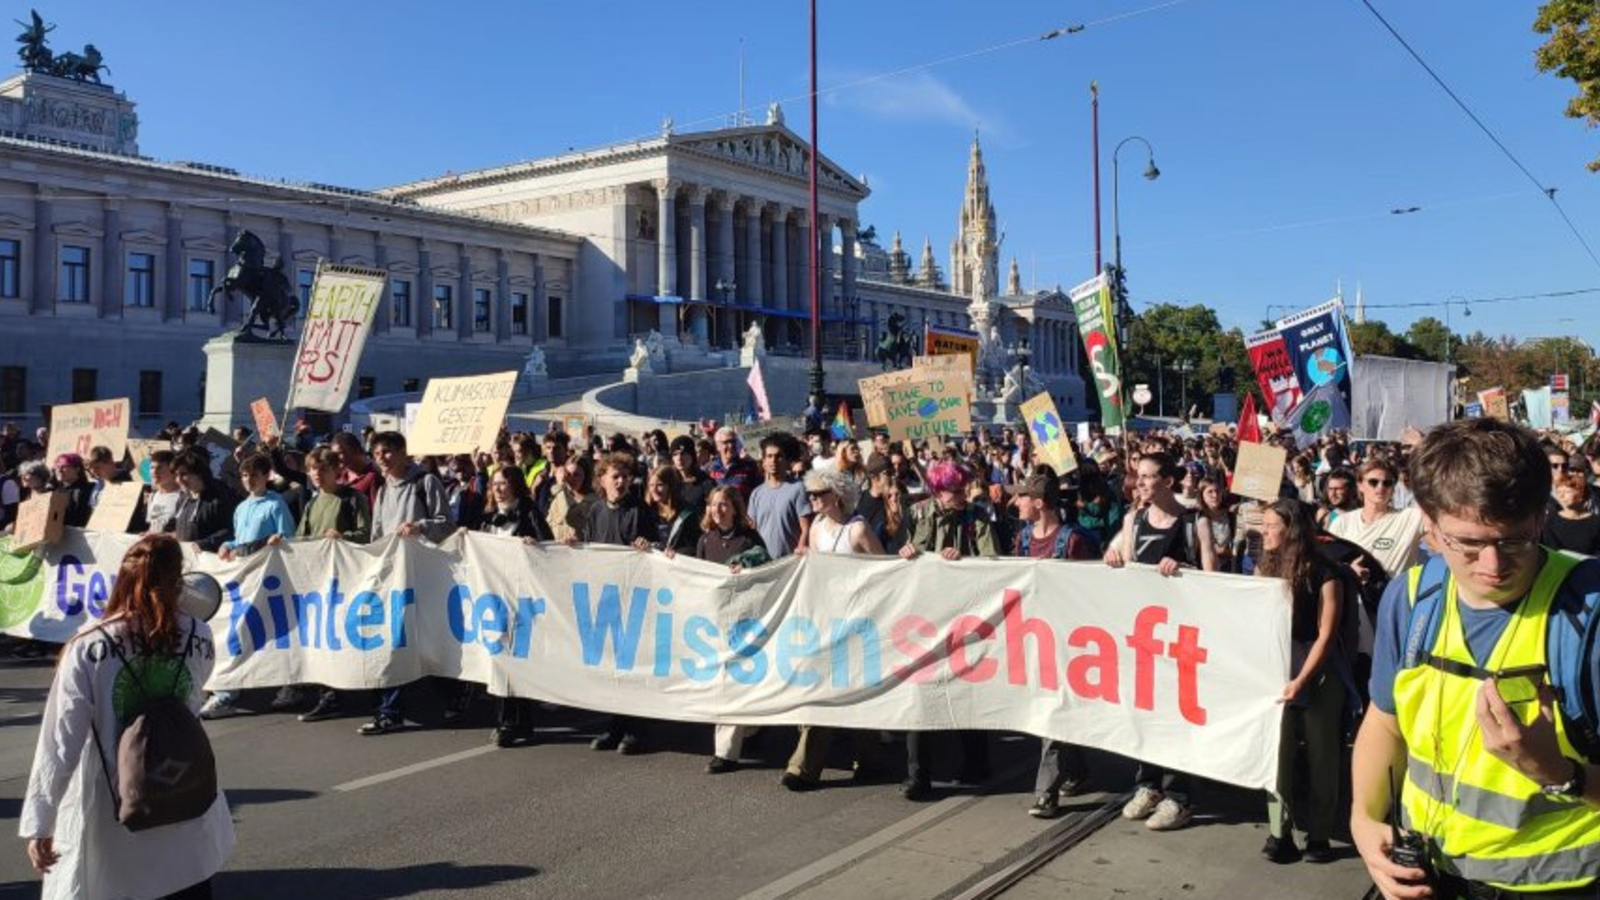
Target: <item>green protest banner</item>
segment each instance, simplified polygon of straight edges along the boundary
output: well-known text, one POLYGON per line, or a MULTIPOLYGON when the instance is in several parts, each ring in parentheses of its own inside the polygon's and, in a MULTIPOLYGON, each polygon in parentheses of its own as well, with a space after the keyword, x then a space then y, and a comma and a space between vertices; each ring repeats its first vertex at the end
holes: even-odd
POLYGON ((1120 431, 1126 419, 1126 409, 1123 394, 1109 279, 1103 274, 1075 287, 1070 293, 1095 381, 1095 389, 1100 399, 1101 421, 1108 434, 1120 431))

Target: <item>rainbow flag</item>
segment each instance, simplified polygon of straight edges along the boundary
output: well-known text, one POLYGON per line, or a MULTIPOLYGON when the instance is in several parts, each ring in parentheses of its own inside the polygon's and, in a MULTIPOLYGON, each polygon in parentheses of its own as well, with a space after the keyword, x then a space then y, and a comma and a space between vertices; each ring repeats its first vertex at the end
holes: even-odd
POLYGON ((837 440, 845 440, 854 438, 854 431, 848 403, 842 401, 834 418, 831 425, 832 436, 837 440))

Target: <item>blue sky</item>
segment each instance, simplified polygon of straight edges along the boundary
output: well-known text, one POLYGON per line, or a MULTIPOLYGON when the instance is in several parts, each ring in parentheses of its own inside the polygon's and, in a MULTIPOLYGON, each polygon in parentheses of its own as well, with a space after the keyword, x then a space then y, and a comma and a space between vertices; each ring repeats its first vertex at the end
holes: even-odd
MULTIPOLYGON (((914 253, 928 235, 943 266, 956 225, 971 134, 980 129, 1007 255, 1018 257, 1026 283, 1071 285, 1094 273, 1088 82, 1101 84, 1103 242, 1111 256, 1111 148, 1125 136, 1140 134, 1153 144, 1162 178, 1146 182, 1141 148, 1131 143, 1122 152, 1122 247, 1134 302, 1206 303, 1238 327, 1327 299, 1341 280, 1350 303, 1359 282, 1371 313, 1401 330, 1418 315, 1444 316, 1444 307, 1378 307, 1600 287, 1600 273, 1543 196, 1467 119, 1356 0, 1090 0, 1076 3, 820 2, 821 150, 873 186, 861 217, 886 239, 898 228, 914 253), (1078 22, 1089 27, 1056 40, 1013 42, 1078 22)), ((806 134, 806 2, 462 2, 318 3, 284 0, 268 6, 176 0, 142 4, 57 0, 42 8, 57 53, 95 42, 113 70, 108 80, 139 104, 141 150, 154 158, 204 160, 254 174, 369 188, 654 134, 669 114, 680 131, 722 125, 738 106, 739 45, 744 45, 748 105, 755 116, 781 98, 791 127, 806 134)), ((1600 251, 1600 183, 1583 166, 1600 151, 1600 135, 1561 115, 1572 86, 1533 69, 1535 2, 1373 1, 1543 184, 1553 187, 1582 234, 1600 251)), ((1468 325, 1496 334, 1600 336, 1600 293, 1573 298, 1474 304, 1468 325)), ((10 18, 26 18, 27 4, 11 3, 10 18)))

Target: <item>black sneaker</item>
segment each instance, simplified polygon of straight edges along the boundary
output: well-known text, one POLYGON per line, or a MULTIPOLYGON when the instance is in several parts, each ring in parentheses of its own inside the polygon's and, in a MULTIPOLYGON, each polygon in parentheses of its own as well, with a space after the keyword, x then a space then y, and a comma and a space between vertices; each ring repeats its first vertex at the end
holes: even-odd
POLYGON ((609 732, 593 739, 590 744, 590 749, 596 751, 608 751, 615 750, 619 747, 623 736, 609 732))
POLYGON ((705 770, 708 774, 722 774, 735 771, 739 768, 739 761, 714 755, 706 765, 705 770))
POLYGON ((791 792, 806 792, 816 790, 819 786, 817 782, 794 773, 785 771, 780 778, 780 785, 791 792))
POLYGON ((913 802, 922 802, 932 799, 934 793, 929 782, 909 779, 900 785, 900 793, 907 800, 913 802))
POLYGON ((1028 814, 1033 817, 1043 819, 1052 819, 1060 816, 1062 812, 1058 795, 1054 791, 1036 796, 1034 804, 1028 809, 1028 814))
POLYGON ((876 765, 858 766, 852 772, 852 782, 857 785, 872 785, 890 783, 894 780, 894 774, 887 769, 876 765))
POLYGON ((316 722, 338 717, 341 713, 339 699, 331 691, 321 695, 313 707, 306 712, 299 715, 298 719, 302 722, 316 722))
POLYGON ((1059 789, 1059 798, 1066 799, 1080 795, 1086 792, 1089 779, 1088 775, 1068 776, 1062 783, 1059 789))
POLYGON ((1282 838, 1268 836, 1262 850, 1263 857, 1276 864, 1287 864, 1298 862, 1302 857, 1301 852, 1294 842, 1292 837, 1286 836, 1282 838))
POLYGON ((1338 858, 1327 839, 1320 840, 1307 840, 1302 856, 1305 862, 1316 864, 1325 864, 1333 861, 1338 858))
POLYGON ((383 735, 402 730, 404 726, 403 720, 399 718, 380 714, 358 728, 358 733, 365 736, 383 735))
POLYGON ((510 725, 499 725, 492 731, 492 744, 502 748, 507 748, 520 744, 533 744, 534 735, 531 729, 510 725))
POLYGON ((470 690, 463 690, 447 703, 442 714, 442 719, 445 725, 455 725, 461 722, 469 709, 474 696, 470 690))
POLYGON ((638 736, 630 734, 626 734, 621 737, 616 746, 616 751, 623 756, 637 755, 643 753, 645 748, 641 740, 638 736))

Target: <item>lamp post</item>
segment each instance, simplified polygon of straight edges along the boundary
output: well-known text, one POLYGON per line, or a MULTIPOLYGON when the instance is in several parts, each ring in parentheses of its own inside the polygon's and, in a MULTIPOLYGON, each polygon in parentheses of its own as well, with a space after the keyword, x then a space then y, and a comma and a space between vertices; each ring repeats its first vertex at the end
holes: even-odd
POLYGON ((1186 421, 1188 408, 1186 391, 1187 387, 1187 375, 1195 369, 1193 364, 1188 358, 1181 358, 1176 365, 1181 377, 1181 385, 1179 419, 1186 421))
POLYGON ((1446 321, 1445 351, 1444 358, 1446 364, 1453 364, 1453 333, 1451 325, 1451 307, 1456 304, 1463 307, 1463 317, 1471 317, 1471 312, 1467 300, 1459 296, 1453 296, 1444 301, 1446 321))
POLYGON ((1127 352, 1126 346, 1129 336, 1129 312, 1127 302, 1124 272, 1122 266, 1120 232, 1119 187, 1119 151, 1128 143, 1137 141, 1143 145, 1147 153, 1147 167, 1143 173, 1147 180, 1153 181, 1160 177, 1160 171, 1154 163, 1152 146, 1145 138, 1135 135, 1125 138, 1116 145, 1113 152, 1113 265, 1115 271, 1117 299, 1117 315, 1120 341, 1123 345, 1123 353, 1127 352))
MULTIPOLYGON (((719 295, 723 309, 718 314, 717 319, 720 323, 726 321, 728 313, 734 307, 732 302, 736 295, 738 286, 736 281, 725 281, 719 278, 714 285, 714 289, 719 295)), ((723 329, 718 326, 717 333, 712 341, 713 346, 721 346, 728 336, 721 333, 723 329)), ((737 332, 742 333, 743 327, 742 321, 735 320, 735 325, 737 332)))

